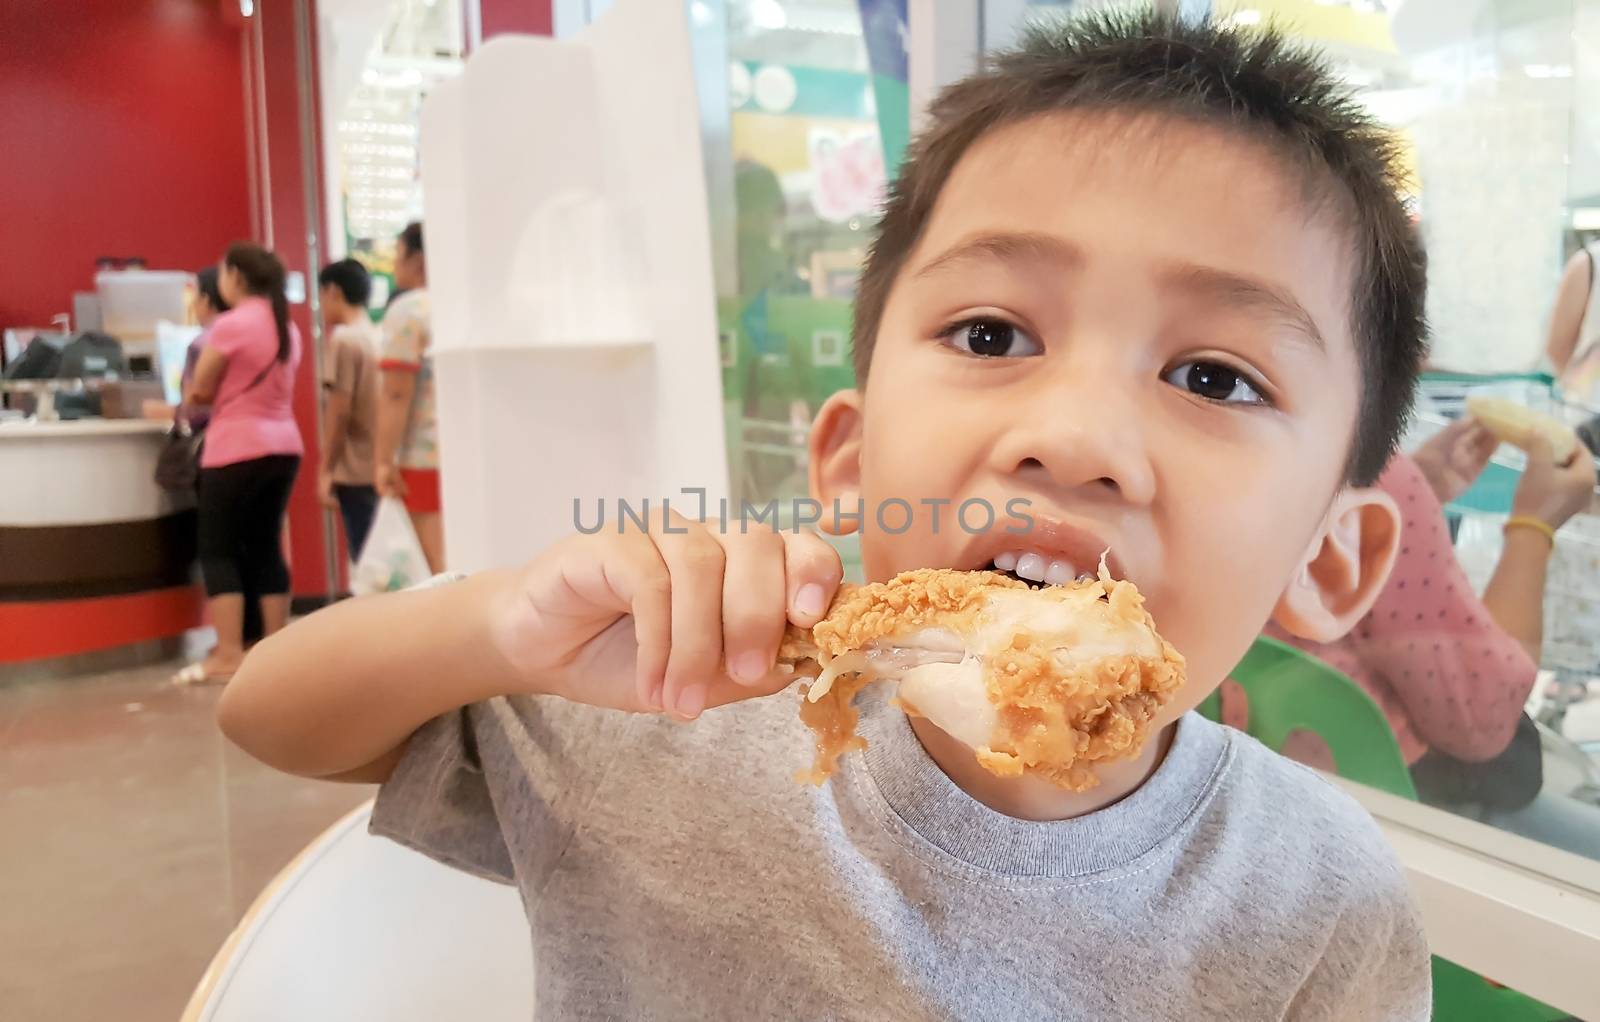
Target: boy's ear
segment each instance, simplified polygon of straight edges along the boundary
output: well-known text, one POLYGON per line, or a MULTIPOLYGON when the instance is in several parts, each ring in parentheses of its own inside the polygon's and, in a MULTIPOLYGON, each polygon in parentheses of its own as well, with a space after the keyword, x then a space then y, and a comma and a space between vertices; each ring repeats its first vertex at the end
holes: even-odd
POLYGON ((1344 637, 1372 607, 1389 579, 1399 549, 1401 518, 1398 508, 1386 492, 1376 488, 1355 488, 1342 491, 1331 506, 1323 529, 1308 551, 1302 566, 1281 597, 1272 619, 1290 634, 1316 643, 1329 643, 1344 637))
POLYGON ((861 498, 861 459, 863 420, 861 392, 855 388, 836 392, 828 398, 815 417, 809 436, 809 488, 813 497, 823 505, 821 528, 831 535, 842 535, 855 531, 856 524, 842 524, 831 514, 836 500, 842 510, 853 511, 861 498))

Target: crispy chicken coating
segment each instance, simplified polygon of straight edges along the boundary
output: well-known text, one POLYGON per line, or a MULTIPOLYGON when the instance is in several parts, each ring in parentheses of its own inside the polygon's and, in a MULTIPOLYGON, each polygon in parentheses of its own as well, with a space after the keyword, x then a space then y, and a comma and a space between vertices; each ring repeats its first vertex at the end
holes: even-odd
POLYGON ((1037 775, 1075 792, 1098 785, 1097 764, 1136 755, 1148 737, 1153 718, 1184 682, 1184 659, 1158 634, 1134 584, 1111 579, 1103 566, 1098 579, 1036 589, 1010 576, 993 572, 928 569, 905 573, 885 583, 843 587, 826 617, 809 632, 791 628, 778 656, 803 673, 817 674, 802 698, 801 719, 816 735, 816 761, 799 779, 820 785, 836 770, 840 756, 867 745, 856 732, 855 695, 872 680, 897 680, 899 704, 972 747, 981 766, 999 776, 1037 775))

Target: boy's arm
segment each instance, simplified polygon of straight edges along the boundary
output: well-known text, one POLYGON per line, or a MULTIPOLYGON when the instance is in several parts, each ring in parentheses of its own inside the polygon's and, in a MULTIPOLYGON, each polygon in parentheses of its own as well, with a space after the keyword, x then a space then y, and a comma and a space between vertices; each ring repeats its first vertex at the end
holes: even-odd
POLYGON ((398 453, 409 418, 416 387, 416 371, 385 365, 381 372, 381 382, 375 434, 375 455, 377 488, 383 496, 402 496, 397 471, 398 453))
POLYGON ((809 629, 826 613, 843 573, 837 553, 817 535, 758 530, 718 533, 678 517, 654 516, 649 529, 575 537, 558 544, 518 572, 489 572, 452 585, 351 601, 317 612, 256 647, 229 685, 218 712, 223 730, 244 750, 280 770, 314 777, 383 778, 398 750, 421 725, 460 707, 505 695, 550 695, 605 708, 696 717, 706 708, 781 691, 795 679, 774 664, 787 624, 809 629))
POLYGON ((425 319, 415 314, 410 305, 396 304, 385 317, 382 326, 382 339, 379 351, 380 384, 375 427, 375 484, 380 494, 387 497, 404 497, 404 487, 398 474, 398 455, 412 411, 417 383, 417 373, 421 371, 427 340, 425 319))
POLYGON ((374 782, 387 779, 411 734, 429 720, 461 706, 503 694, 529 691, 529 684, 500 653, 490 634, 493 602, 515 579, 510 573, 490 572, 451 585, 348 601, 322 610, 258 645, 231 681, 219 705, 219 722, 226 735, 248 753, 280 770, 309 777, 374 782))
POLYGON ((325 474, 330 473, 343 452, 351 408, 351 400, 349 395, 335 390, 329 390, 325 411, 325 431, 322 455, 321 471, 325 474))
POLYGON ((353 402, 355 352, 351 344, 336 334, 332 341, 328 370, 324 382, 326 397, 324 412, 324 431, 321 453, 319 487, 326 489, 333 470, 343 454, 353 402))

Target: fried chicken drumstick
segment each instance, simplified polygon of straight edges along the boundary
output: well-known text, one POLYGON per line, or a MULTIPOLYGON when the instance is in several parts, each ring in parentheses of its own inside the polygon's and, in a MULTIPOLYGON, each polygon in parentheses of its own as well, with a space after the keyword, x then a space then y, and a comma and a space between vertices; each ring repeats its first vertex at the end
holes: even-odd
POLYGON ((879 679, 898 682, 898 704, 973 748, 981 766, 999 776, 1037 775, 1075 792, 1098 785, 1096 764, 1136 755, 1147 737, 1152 719, 1184 682, 1184 659, 1158 634, 1134 584, 1112 579, 1102 564, 1098 579, 1036 589, 1013 577, 995 572, 928 569, 904 573, 888 582, 842 587, 827 616, 810 631, 791 628, 778 657, 802 674, 817 673, 802 697, 800 718, 816 735, 816 762, 798 779, 820 785, 833 774, 842 755, 867 745, 856 733, 858 715, 851 702, 864 686, 879 679))

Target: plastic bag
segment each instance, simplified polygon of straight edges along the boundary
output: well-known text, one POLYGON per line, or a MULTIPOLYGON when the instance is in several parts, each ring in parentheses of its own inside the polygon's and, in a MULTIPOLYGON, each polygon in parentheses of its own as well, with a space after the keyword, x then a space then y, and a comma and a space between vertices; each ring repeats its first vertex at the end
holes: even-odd
POLYGON ((407 510, 402 502, 393 498, 385 498, 379 503, 365 546, 351 578, 351 590, 356 596, 403 590, 427 581, 432 575, 407 510))

